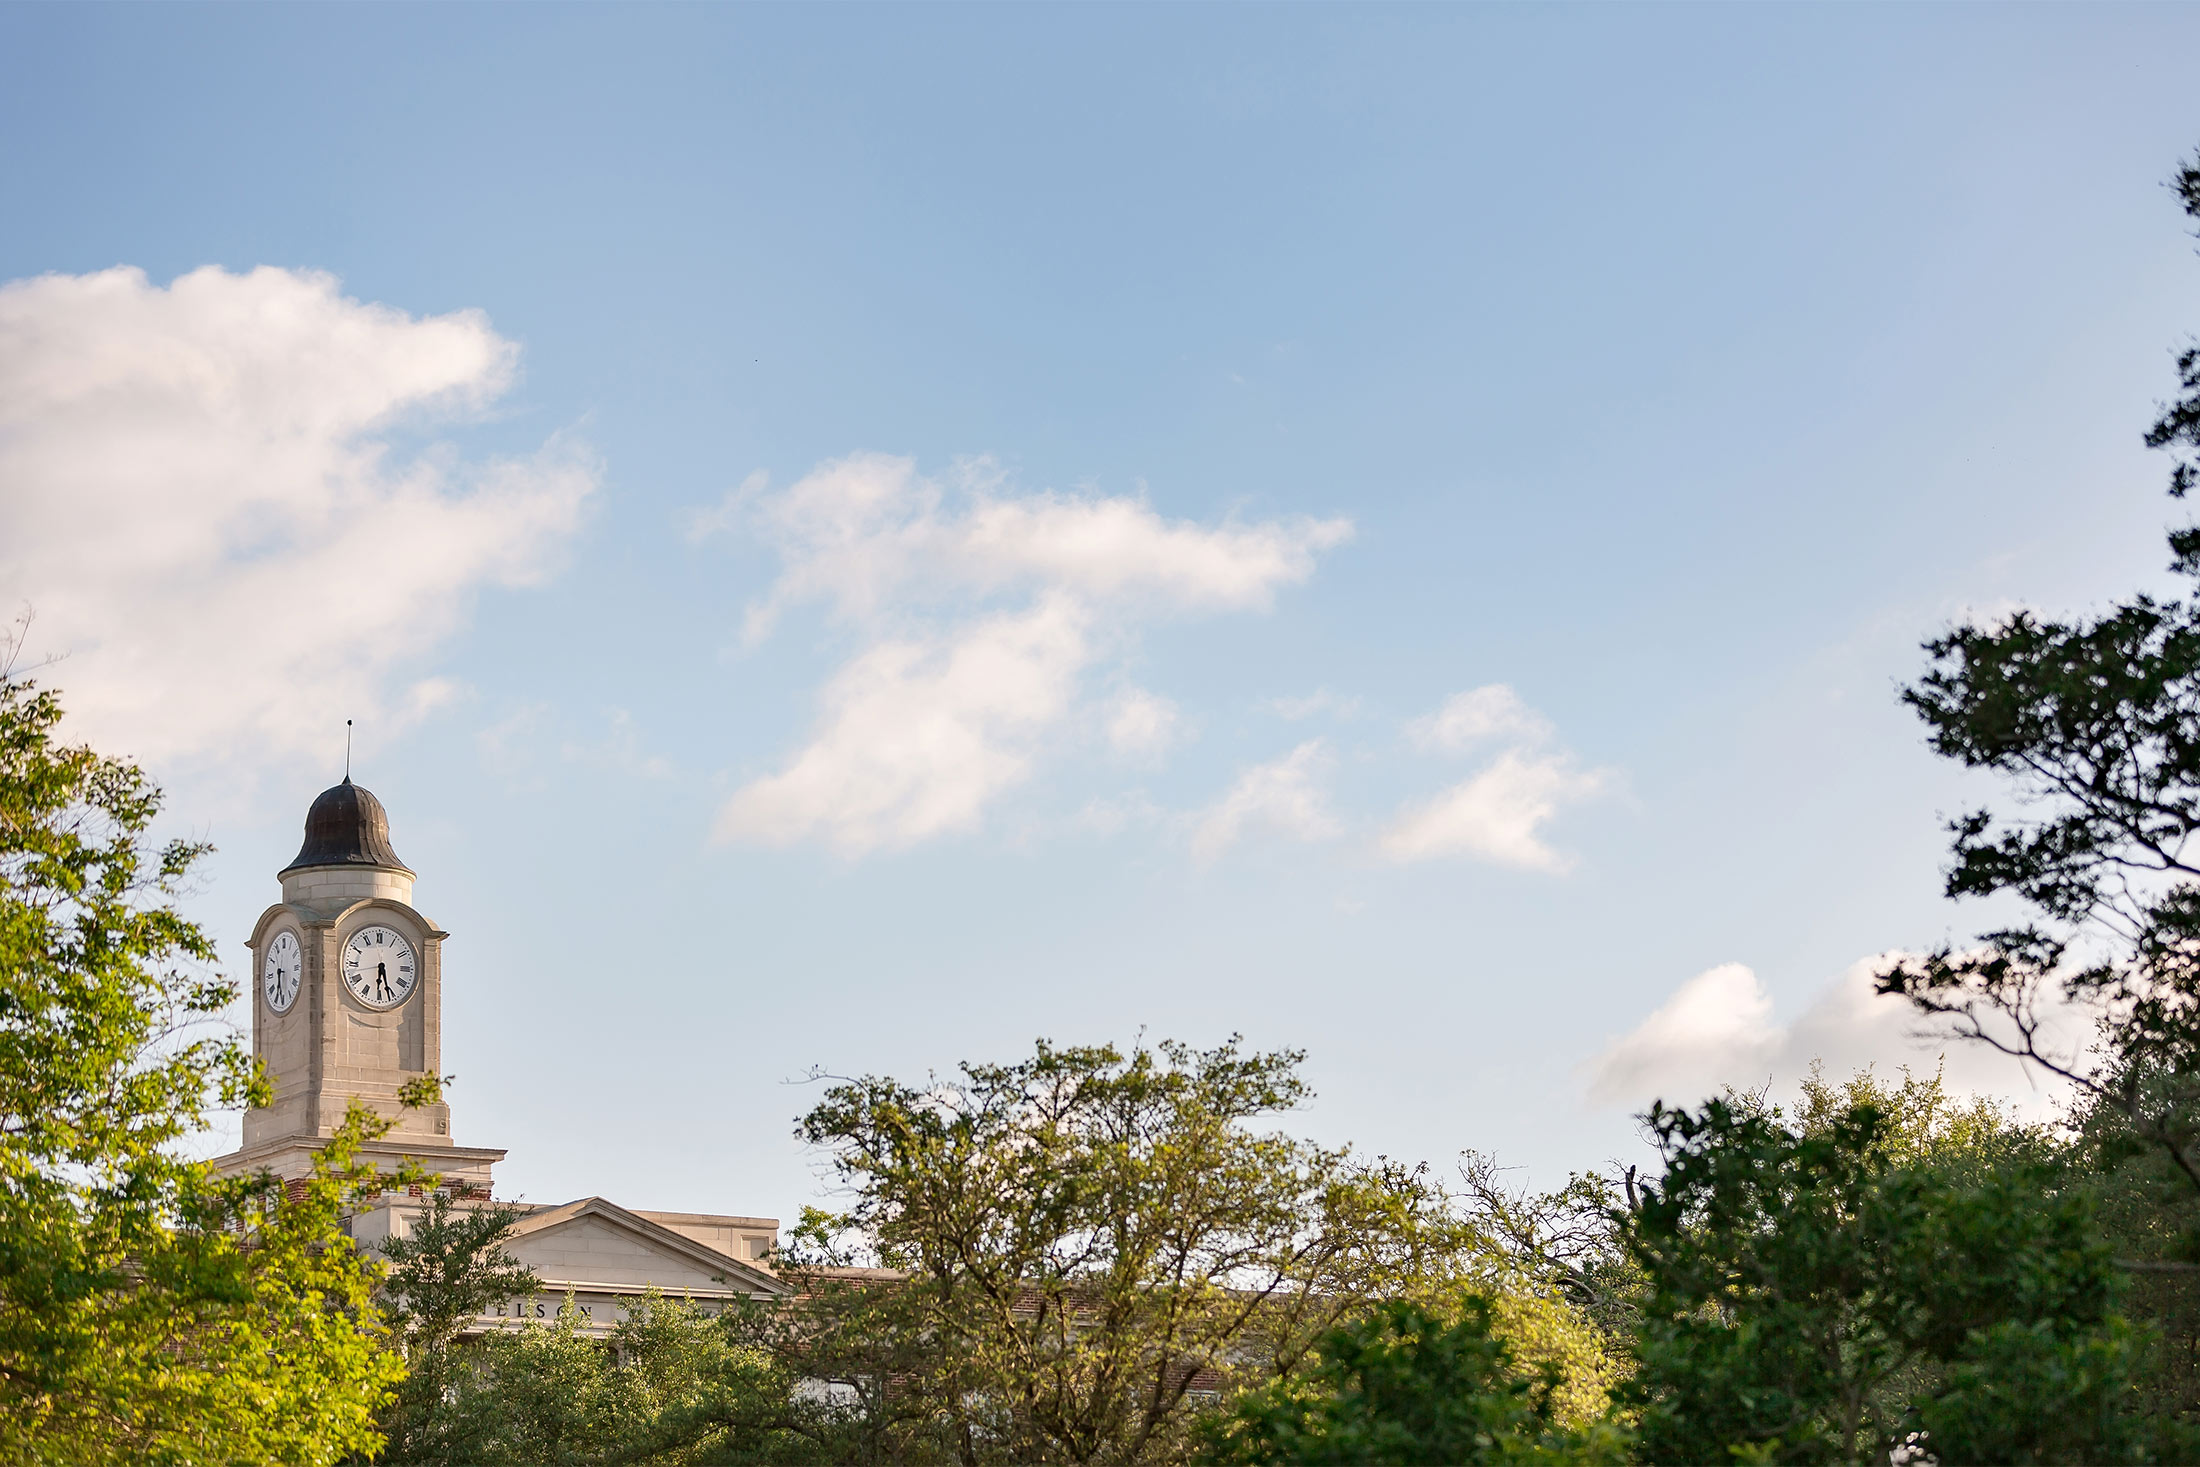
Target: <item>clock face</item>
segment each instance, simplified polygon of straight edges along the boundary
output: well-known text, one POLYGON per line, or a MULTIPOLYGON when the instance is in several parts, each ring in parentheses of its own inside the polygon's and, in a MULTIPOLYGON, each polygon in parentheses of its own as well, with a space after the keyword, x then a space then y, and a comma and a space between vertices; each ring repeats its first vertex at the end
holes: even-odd
POLYGON ((363 1003, 375 1009, 388 1009, 405 1000, 416 986, 417 962, 413 948, 401 934, 384 926, 369 926, 356 931, 344 942, 342 972, 347 988, 363 1003))
POLYGON ((298 994, 302 970, 302 953, 296 934, 286 930, 276 934, 267 947, 263 963, 263 990, 268 1007, 277 1014, 286 1013, 298 994))

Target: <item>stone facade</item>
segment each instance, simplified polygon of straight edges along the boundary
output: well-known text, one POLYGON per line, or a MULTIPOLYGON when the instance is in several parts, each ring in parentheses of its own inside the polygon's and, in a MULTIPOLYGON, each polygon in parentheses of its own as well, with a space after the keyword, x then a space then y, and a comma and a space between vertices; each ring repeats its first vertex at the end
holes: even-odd
MULTIPOLYGON (((586 1334, 607 1334, 651 1289, 692 1303, 710 1314, 747 1300, 767 1301, 787 1296, 792 1289, 768 1269, 768 1250, 777 1228, 776 1219, 633 1212, 599 1197, 559 1205, 529 1207, 506 1242, 506 1251, 537 1274, 538 1288, 533 1295, 498 1301, 477 1320, 477 1330, 512 1329, 526 1322, 553 1320, 570 1297, 586 1334), (743 1248, 757 1249, 751 1260, 734 1256, 743 1248), (723 1247, 703 1238, 731 1239, 723 1247), (678 1229, 659 1219, 679 1219, 678 1229)), ((354 1216, 350 1225, 353 1238, 368 1247, 393 1233, 404 1236, 430 1203, 428 1198, 407 1196, 354 1216)))
MULTIPOLYGON (((440 953, 445 934, 404 900, 381 896, 352 897, 338 893, 324 904, 281 902, 263 912, 247 945, 254 954, 254 1046, 275 1087, 274 1104, 244 1115, 244 1150, 283 1138, 310 1136, 326 1141, 354 1100, 394 1121, 393 1137, 425 1147, 452 1146, 446 1103, 407 1110, 398 1100, 403 1085, 440 1073, 440 953), (392 929, 410 944, 419 961, 418 979, 405 1001, 380 1011, 355 996, 341 979, 341 955, 346 939, 368 926, 392 929), (285 1012, 275 1011, 262 970, 276 937, 287 934, 297 942, 304 961, 297 994, 285 1012)), ((362 873, 340 872, 336 890, 366 886, 362 873)), ((292 876, 286 887, 315 874, 292 876)))
POLYGON ((395 869, 366 867, 362 868, 307 868, 286 873, 282 879, 282 903, 298 907, 328 910, 344 907, 354 902, 378 898, 400 904, 411 903, 415 878, 411 872, 395 869))

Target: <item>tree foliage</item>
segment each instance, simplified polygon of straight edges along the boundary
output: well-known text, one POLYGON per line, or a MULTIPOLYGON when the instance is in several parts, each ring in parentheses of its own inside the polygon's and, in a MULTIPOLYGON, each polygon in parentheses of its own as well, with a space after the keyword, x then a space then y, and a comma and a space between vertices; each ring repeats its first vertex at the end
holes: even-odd
POLYGON ((376 1271, 343 1237, 339 1219, 360 1192, 382 1185, 355 1153, 378 1123, 354 1113, 304 1182, 289 1188, 267 1177, 220 1179, 177 1151, 218 1106, 265 1101, 264 1083, 236 1035, 215 1022, 237 989, 211 970, 214 946, 173 904, 204 846, 148 843, 161 795, 135 766, 57 741, 61 703, 26 680, 0 675, 0 1461, 321 1463, 377 1442, 372 1414, 398 1373, 370 1298, 376 1271))
POLYGON ((438 1189, 425 1213, 414 1221, 408 1234, 392 1234, 377 1246, 386 1264, 382 1293, 385 1311, 407 1365, 406 1374, 381 1420, 387 1439, 385 1458, 392 1462, 465 1462, 479 1455, 480 1445, 469 1433, 476 1417, 444 1410, 463 1362, 457 1358, 462 1334, 495 1302, 536 1292, 534 1272, 514 1260, 501 1244, 524 1210, 501 1204, 455 1205, 449 1193, 438 1189))
POLYGON ((1202 1460, 1216 1467, 1416 1467, 1421 1464, 1544 1463, 1617 1463, 1626 1460, 1626 1433, 1608 1422, 1564 1423, 1556 1400, 1564 1379, 1557 1365, 1525 1366, 1499 1329, 1491 1300, 1468 1296, 1456 1318, 1448 1321, 1419 1304, 1395 1300, 1330 1331, 1321 1342, 1314 1367, 1303 1379, 1275 1383, 1239 1397, 1226 1416, 1208 1424, 1202 1460))
POLYGON ((904 1441, 971 1461, 1157 1461, 1182 1459, 1196 1411, 1193 1397, 1297 1372, 1325 1331, 1375 1300, 1453 1276, 1472 1238, 1419 1171, 1373 1165, 1257 1125, 1305 1097, 1295 1053, 1244 1053, 1234 1041, 1203 1052, 1183 1046, 1058 1048, 1044 1043, 1019 1063, 965 1065, 957 1079, 916 1085, 874 1077, 837 1083, 803 1121, 802 1135, 830 1151, 853 1200, 842 1214, 812 1219, 811 1240, 856 1239, 868 1260, 907 1277, 901 1282, 850 1280, 832 1270, 856 1255, 815 1248, 791 1261, 824 1302, 802 1373, 875 1395, 904 1441))
MULTIPOLYGON (((1879 982, 1968 1037, 2004 1049, 2066 1077, 2088 1095, 2095 1128, 2110 1115, 2200 1192, 2200 886, 2193 837, 2200 828, 2200 594, 2179 596, 2137 595, 2100 616, 2062 619, 2025 610, 1993 625, 1960 625, 1925 644, 1932 665, 1903 696, 1925 723, 1935 752, 2006 780, 2011 809, 1974 809, 1952 821, 1951 897, 2016 896, 2037 920, 1889 967, 1879 982), (2059 1004, 2071 1004, 2098 1024, 2098 1045, 2054 1034, 2050 1018, 2059 1004)), ((2170 493, 2182 500, 2200 477, 2200 346, 2177 357, 2179 395, 2160 409, 2145 442, 2172 455, 2170 493)), ((2173 571, 2200 577, 2200 525, 2170 531, 2173 571)), ((2200 223, 2200 157, 2173 180, 2188 215, 2200 223)))
POLYGON ((831 1428, 768 1354, 742 1339, 738 1319, 708 1315, 691 1302, 650 1293, 602 1338, 592 1335, 570 1299, 551 1320, 489 1333, 452 1351, 443 1367, 430 1430, 415 1433, 402 1453, 393 1448, 387 1462, 465 1467, 554 1467, 641 1462, 667 1467, 703 1467, 707 1464, 805 1464, 848 1459, 832 1452, 831 1428))
POLYGON ((1678 1463, 1744 1459, 1806 1463, 1881 1462, 1906 1442, 1945 1462, 2107 1462, 2141 1459, 2141 1434, 2127 1413, 2135 1341, 2117 1310, 2117 1277, 2083 1191, 2059 1186, 2047 1168, 2006 1157, 1958 1168, 1929 1131, 1905 1130, 1873 1101, 1868 1077, 1862 1098, 1843 1100, 1821 1085, 1807 1126, 1791 1130, 1776 1111, 1728 1096, 1692 1112, 1657 1107, 1650 1118, 1666 1159, 1663 1176, 1645 1185, 1627 1240, 1647 1283, 1628 1399, 1638 1411, 1646 1460, 1678 1463))
POLYGON ((1529 1361, 1549 1360, 1563 1367, 1562 1417, 1585 1419, 1601 1412, 1610 1387, 1624 1371, 1621 1357, 1633 1334, 1642 1279, 1624 1247, 1624 1230, 1635 1180, 1633 1167, 1614 1177, 1593 1171, 1575 1173, 1556 1191, 1542 1192, 1510 1182, 1494 1157, 1469 1150, 1461 1156, 1459 1203, 1464 1219, 1487 1240, 1488 1256, 1499 1263, 1476 1281, 1499 1313, 1500 1329, 1516 1352, 1529 1361), (1539 1314, 1556 1326, 1551 1349, 1537 1343, 1545 1331, 1527 1326, 1527 1314, 1539 1314))

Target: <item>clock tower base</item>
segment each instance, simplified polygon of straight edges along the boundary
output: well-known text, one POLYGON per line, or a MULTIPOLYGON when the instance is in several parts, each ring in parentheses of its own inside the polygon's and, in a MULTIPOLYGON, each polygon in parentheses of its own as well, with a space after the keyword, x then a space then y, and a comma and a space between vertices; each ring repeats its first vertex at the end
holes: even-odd
MULTIPOLYGON (((433 1174, 437 1184, 459 1196, 491 1196, 492 1167, 507 1154, 504 1149, 457 1146, 432 1147, 387 1136, 361 1144, 356 1154, 382 1172, 395 1173, 409 1162, 433 1174)), ((316 1154, 326 1139, 294 1136, 262 1142, 216 1158, 214 1167, 227 1175, 268 1171, 288 1181, 310 1176, 316 1154)))

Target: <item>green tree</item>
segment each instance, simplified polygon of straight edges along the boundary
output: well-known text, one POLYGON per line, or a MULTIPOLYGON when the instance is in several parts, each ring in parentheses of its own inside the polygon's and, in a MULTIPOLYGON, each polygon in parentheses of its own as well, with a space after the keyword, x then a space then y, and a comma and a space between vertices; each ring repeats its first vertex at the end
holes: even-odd
MULTIPOLYGON (((2184 594, 2134 596, 2095 617, 2058 618, 2027 611, 1990 626, 1958 626, 1927 643, 1929 671, 1904 693, 1940 755, 1999 776, 2012 797, 2001 810, 1975 809, 1952 821, 1953 857, 1945 888, 1952 897, 2014 896, 2031 911, 2027 922, 1888 967, 1879 984, 1946 1022, 1951 1032, 2021 1057, 2069 1080, 2076 1089, 2074 1163, 2092 1177, 2104 1223, 2132 1277, 2129 1307, 2161 1331, 2145 1380, 2152 1411, 2200 1421, 2200 882, 2191 839, 2200 826, 2200 594, 2184 594), (2081 1015, 2080 1033, 2058 1032, 2056 1012, 2081 1015)), ((2177 355, 2177 395, 2159 411, 2144 441, 2170 455, 2169 494, 2182 501, 2200 481, 2200 345, 2177 355)), ((2200 524, 2169 530, 2170 569, 2183 579, 2200 578, 2200 524)), ((2187 215, 2200 224, 2200 156, 2172 179, 2187 215)))
POLYGON ((501 1245, 524 1210, 501 1204, 455 1205, 449 1193, 438 1189, 429 1208, 403 1237, 393 1234, 378 1246, 387 1266, 381 1299, 407 1365, 407 1373, 381 1420, 387 1439, 385 1459, 394 1463, 468 1463, 478 1459, 483 1446, 470 1435, 481 1417, 449 1409, 455 1374, 464 1367, 455 1357, 463 1333, 496 1301, 534 1293, 537 1280, 532 1270, 516 1262, 501 1245))
POLYGON ((609 1413, 613 1432, 631 1442, 620 1459, 684 1467, 694 1464, 801 1464, 851 1460, 851 1441, 844 1416, 805 1391, 784 1364, 756 1342, 748 1325, 775 1305, 749 1303, 712 1316, 687 1300, 654 1296, 612 1329, 608 1344, 622 1371, 609 1413))
POLYGON ((1558 1397, 1562 1420, 1578 1425, 1603 1415, 1611 1387, 1626 1373, 1644 1281, 1625 1247, 1624 1220, 1636 1180, 1633 1167, 1616 1177, 1594 1172, 1575 1173, 1556 1191, 1541 1192, 1509 1182, 1493 1157, 1470 1151, 1460 1158, 1462 1216, 1486 1239, 1491 1265, 1476 1285, 1498 1311, 1498 1329, 1523 1361, 1557 1365, 1564 1379, 1558 1397))
POLYGON ((964 1461, 1160 1462, 1184 1458, 1202 1399, 1304 1370, 1316 1340, 1375 1301, 1464 1275, 1474 1236, 1419 1172, 1351 1158, 1257 1126, 1305 1097, 1295 1053, 1246 1054, 1233 1042, 1204 1052, 1180 1046, 1060 1048, 1042 1042, 1028 1060, 963 1067, 958 1078, 913 1085, 876 1076, 837 1084, 801 1124, 804 1139, 829 1150, 853 1201, 844 1213, 810 1219, 810 1248, 788 1262, 818 1301, 784 1339, 797 1375, 837 1383, 886 1425, 873 1448, 882 1459, 926 1453, 964 1461), (859 1257, 895 1272, 894 1279, 852 1278, 836 1269, 859 1257), (828 1238, 853 1239, 861 1252, 817 1248, 828 1238))
POLYGON ((343 1238, 340 1219, 359 1194, 382 1186, 355 1152, 377 1123, 354 1113, 304 1182, 288 1187, 267 1177, 222 1179, 178 1154, 178 1142, 203 1129, 213 1108, 267 1100, 253 1059, 218 1018, 237 988, 211 971, 213 943, 173 905, 203 846, 147 842, 161 795, 135 766, 56 741, 63 710, 56 696, 0 669, 0 1462, 323 1463, 377 1443, 373 1414, 399 1372, 370 1300, 376 1269, 343 1238))
POLYGON ((1626 1460, 1626 1433, 1603 1421, 1569 1429, 1555 1403, 1562 1379, 1557 1367, 1525 1368, 1499 1330, 1491 1301, 1469 1296, 1456 1319, 1447 1321, 1420 1305, 1396 1300, 1330 1332, 1321 1342, 1315 1368, 1302 1380, 1276 1383, 1238 1398, 1226 1416, 1208 1424, 1201 1459, 1212 1467, 1418 1467, 1428 1464, 1532 1463, 1616 1464, 1626 1460))
POLYGON ((604 1459, 634 1444, 606 1434, 606 1395, 615 1389, 611 1375, 616 1363, 602 1342, 583 1332, 580 1316, 570 1301, 549 1324, 524 1324, 512 1333, 488 1335, 467 1350, 451 1383, 447 1409, 456 1426, 446 1428, 446 1439, 466 1443, 471 1451, 464 1459, 486 1467, 555 1467, 604 1459))
POLYGON ((414 1458, 480 1467, 577 1467, 581 1464, 648 1463, 660 1467, 699 1467, 703 1464, 808 1464, 848 1458, 828 1453, 832 1423, 799 1398, 792 1381, 767 1353, 741 1338, 739 1318, 709 1315, 692 1303, 652 1293, 599 1339, 569 1299, 554 1320, 490 1333, 453 1351, 444 1375, 438 1430, 443 1456, 414 1458))
MULTIPOLYGON (((1826 1078, 1822 1064, 1815 1061, 1803 1080, 1793 1129, 1804 1138, 1830 1138, 1848 1119, 1868 1108, 1878 1116, 1875 1151, 1890 1166, 1928 1166, 1953 1179, 1978 1182, 2010 1169, 2029 1171, 2053 1167, 2064 1158, 2064 1149, 2054 1127, 2020 1121, 2005 1102, 1981 1095, 1962 1101, 1949 1093, 1940 1070, 1923 1079, 1902 1068, 1899 1081, 1890 1081, 1868 1066, 1837 1083, 1826 1078)), ((1750 1107, 1778 1119, 1778 1111, 1757 1100, 1750 1107)))
MULTIPOLYGON (((2023 610, 1994 625, 1961 625, 1926 643, 1931 668, 1902 696, 1924 721, 1936 753, 2005 778, 2015 814, 1977 809, 1954 819, 1950 897, 2017 896, 2037 920, 1890 966, 1879 981, 1966 1037, 2022 1057, 2076 1084, 2093 1138, 2150 1148, 2200 1198, 2200 873, 2190 841, 2200 829, 2200 595, 2140 595, 2098 616, 2064 620, 2023 610), (2056 1034, 2050 1020, 2059 1001, 2093 1017, 2100 1042, 2056 1034)), ((2200 345, 2177 357, 2180 395, 2161 410, 2145 441, 2172 454, 2170 493, 2181 500, 2200 480, 2200 345)), ((2173 571, 2200 578, 2200 525, 2185 525, 2169 534, 2173 571)), ((2200 157, 2173 180, 2186 212, 2200 223, 2200 157)))
POLYGON ((1820 1084, 1801 1132, 1787 1127, 1776 1110, 1729 1096, 1691 1112, 1655 1107, 1650 1118, 1667 1164, 1629 1220, 1628 1242, 1646 1279, 1634 1376, 1625 1388, 1647 1461, 1691 1463, 1737 1459, 1810 1463, 1882 1462, 1906 1444, 1944 1463, 2144 1461, 2145 1430, 2130 1417, 2133 1333, 2116 1311, 2119 1281, 2083 1190, 2057 1186, 2051 1169, 2015 1160, 1952 1168, 1946 1154, 1978 1113, 1931 1116, 1933 1087, 1911 1084, 1911 1115, 1881 1111, 1868 1078, 1852 1100, 1820 1084))
POLYGON ((2200 1269, 2191 1262, 2200 1228, 2200 1195, 2160 1148, 2136 1136, 2127 1116, 2118 1108, 2083 1095, 2069 1116, 2075 1138, 2066 1155, 2066 1163, 2096 1198, 2099 1224, 2125 1274, 2125 1312, 2136 1321, 2143 1321, 2156 1337, 2139 1382, 2147 1413, 2166 1420, 2200 1424, 2200 1269))

